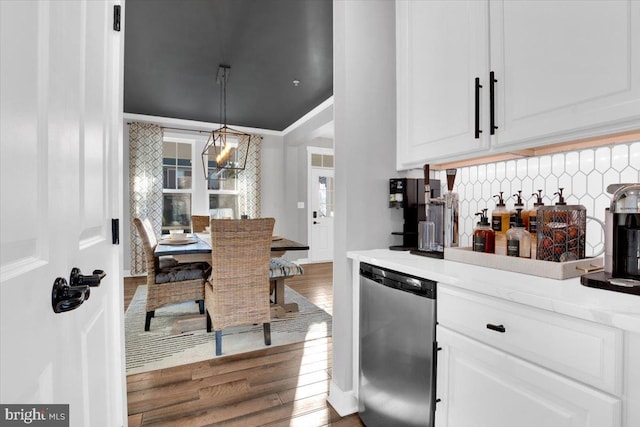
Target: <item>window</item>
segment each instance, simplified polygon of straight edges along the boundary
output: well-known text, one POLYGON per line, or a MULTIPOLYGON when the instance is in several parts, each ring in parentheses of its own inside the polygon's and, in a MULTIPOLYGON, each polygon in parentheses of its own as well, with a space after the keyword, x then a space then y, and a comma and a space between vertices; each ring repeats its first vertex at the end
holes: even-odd
POLYGON ((170 229, 183 229, 187 232, 190 232, 191 222, 192 178, 192 143, 176 142, 165 138, 163 145, 163 209, 162 232, 167 234, 170 229))
MULTIPOLYGON (((238 201, 238 181, 236 173, 232 170, 226 169, 218 170, 214 155, 210 154, 208 164, 208 205, 211 218, 230 218, 239 219, 240 215, 238 201)), ((236 149, 231 152, 236 154, 236 149)))

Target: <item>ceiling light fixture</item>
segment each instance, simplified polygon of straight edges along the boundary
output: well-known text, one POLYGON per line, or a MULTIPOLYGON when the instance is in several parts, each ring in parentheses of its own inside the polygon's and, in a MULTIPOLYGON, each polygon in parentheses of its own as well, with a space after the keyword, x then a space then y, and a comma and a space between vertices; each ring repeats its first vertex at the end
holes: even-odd
POLYGON ((293 85, 293 86, 298 87, 300 83, 301 82, 297 79, 295 79, 292 81, 293 85))
POLYGON ((220 123, 222 127, 211 132, 202 154, 202 159, 205 179, 224 179, 237 173, 245 169, 250 143, 251 135, 228 127, 227 122, 226 110, 227 84, 230 72, 230 66, 220 64, 218 70, 215 82, 221 86, 220 95, 220 123))

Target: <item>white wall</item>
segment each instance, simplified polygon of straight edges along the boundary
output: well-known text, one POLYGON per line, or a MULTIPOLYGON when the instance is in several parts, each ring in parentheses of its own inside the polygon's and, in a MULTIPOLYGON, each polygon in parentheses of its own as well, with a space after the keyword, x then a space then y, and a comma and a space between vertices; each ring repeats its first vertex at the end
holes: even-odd
POLYGON ((395 65, 395 3, 383 0, 335 0, 334 5, 334 99, 336 196, 335 205, 335 232, 333 348, 333 372, 329 401, 340 414, 350 412, 354 406, 352 358, 352 288, 346 252, 352 250, 386 247, 393 243, 391 232, 397 225, 397 217, 388 206, 388 179, 397 176, 395 165, 396 116, 395 65))
POLYGON ((290 213, 288 211, 284 202, 284 195, 286 192, 285 173, 285 169, 283 139, 281 136, 265 135, 262 141, 261 164, 261 215, 264 217, 272 217, 276 218, 274 234, 290 236, 286 233, 285 225, 289 220, 290 213))

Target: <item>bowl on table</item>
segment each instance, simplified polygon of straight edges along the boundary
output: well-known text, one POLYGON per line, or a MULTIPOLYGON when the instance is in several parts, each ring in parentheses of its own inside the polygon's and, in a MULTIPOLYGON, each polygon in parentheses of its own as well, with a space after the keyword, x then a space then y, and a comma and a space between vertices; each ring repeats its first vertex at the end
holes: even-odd
POLYGON ((173 240, 182 240, 186 239, 187 235, 183 232, 185 231, 181 229, 179 230, 170 230, 169 233, 169 238, 173 240))

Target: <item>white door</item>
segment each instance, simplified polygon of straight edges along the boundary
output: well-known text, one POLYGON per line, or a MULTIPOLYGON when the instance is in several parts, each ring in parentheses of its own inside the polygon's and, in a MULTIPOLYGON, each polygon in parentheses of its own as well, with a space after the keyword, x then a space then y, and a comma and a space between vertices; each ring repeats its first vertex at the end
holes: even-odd
POLYGON ((111 219, 121 217, 122 107, 123 33, 113 31, 114 1, 11 1, 1 0, 0 5, 0 29, 1 201, 0 252, 1 404, 21 404, 25 412, 38 405, 68 404, 70 426, 119 426, 127 424, 123 360, 122 252, 120 246, 113 245, 111 219), (90 298, 71 312, 53 313, 52 286, 58 276, 68 281, 72 267, 79 267, 85 275, 91 275, 94 269, 104 270, 106 276, 99 287, 90 288, 90 298))
POLYGON ((469 0, 465 1, 396 1, 397 85, 397 166, 399 170, 420 167, 426 162, 439 159, 463 156, 487 150, 489 146, 490 132, 482 118, 487 113, 489 104, 488 89, 488 1, 469 0), (476 111, 478 115, 478 129, 482 131, 476 137, 476 111), (479 85, 476 92, 476 77, 479 85), (479 105, 476 110, 476 98, 479 105))
POLYGON ((309 246, 309 257, 311 262, 328 261, 333 261, 334 207, 334 170, 325 168, 312 168, 311 175, 310 195, 311 199, 310 237, 309 246))

